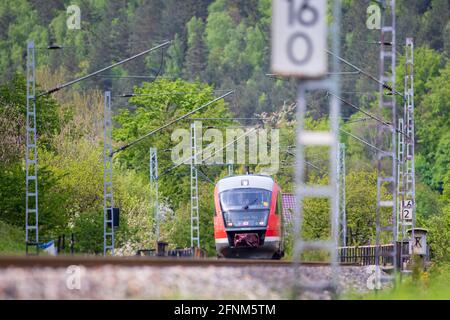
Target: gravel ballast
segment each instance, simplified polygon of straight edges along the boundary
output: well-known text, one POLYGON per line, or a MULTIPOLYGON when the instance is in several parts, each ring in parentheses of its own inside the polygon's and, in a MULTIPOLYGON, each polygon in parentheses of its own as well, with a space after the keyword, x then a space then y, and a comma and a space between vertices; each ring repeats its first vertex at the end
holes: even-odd
MULTIPOLYGON (((92 267, 87 268, 75 266, 67 268, 19 268, 15 267, 0 269, 0 299, 286 299, 293 298, 292 284, 296 283, 306 285, 329 279, 331 272, 330 266, 301 267, 301 272, 294 272, 293 267, 279 266, 246 266, 240 267, 210 266, 206 267, 184 266, 157 267, 153 266, 135 267, 112 266, 92 267)), ((339 282, 343 292, 350 292, 363 293, 369 290, 367 285, 371 272, 367 267, 347 266, 340 268, 339 282)), ((307 292, 295 297, 305 299, 330 299, 331 295, 328 291, 322 290, 317 292, 307 292)))

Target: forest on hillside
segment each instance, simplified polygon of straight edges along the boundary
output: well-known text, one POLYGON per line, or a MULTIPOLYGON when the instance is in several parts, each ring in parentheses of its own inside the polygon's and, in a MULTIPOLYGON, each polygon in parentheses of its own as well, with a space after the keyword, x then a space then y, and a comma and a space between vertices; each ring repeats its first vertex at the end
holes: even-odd
MULTIPOLYGON (((0 4, 0 234, 14 234, 14 239, 20 238, 24 228, 25 188, 24 156, 26 83, 25 76, 26 40, 34 39, 37 49, 37 85, 41 91, 94 71, 168 40, 174 40, 169 47, 113 69, 105 74, 38 101, 40 212, 43 239, 53 239, 63 233, 76 233, 78 252, 101 253, 103 243, 103 91, 110 90, 117 95, 135 92, 146 96, 114 100, 114 145, 120 146, 209 101, 228 90, 235 90, 235 94, 195 116, 249 118, 238 122, 210 121, 208 126, 253 125, 255 118, 261 118, 266 127, 280 129, 280 169, 276 177, 285 192, 292 192, 293 159, 290 153, 294 144, 296 80, 270 77, 270 56, 271 0, 3 0, 0 4), (72 30, 67 27, 67 6, 77 4, 82 12, 80 29, 72 30), (46 50, 57 44, 62 50, 46 50)), ((402 93, 405 73, 404 45, 406 37, 414 37, 415 50, 416 163, 418 225, 428 228, 434 257, 439 260, 450 259, 450 80, 450 0, 397 0, 397 88, 402 93)), ((117 234, 117 246, 123 254, 130 254, 140 248, 153 247, 155 239, 148 171, 148 150, 150 146, 158 147, 161 173, 172 166, 170 156, 172 127, 118 155, 114 161, 114 181, 116 202, 121 209, 123 220, 117 234)), ((347 149, 347 208, 349 245, 373 244, 375 235, 376 161, 374 151, 343 133, 341 139, 347 149)), ((344 0, 342 8, 341 56, 372 75, 378 76, 379 31, 366 28, 368 0, 344 0)), ((180 166, 160 180, 161 211, 165 214, 161 234, 174 247, 189 247, 189 170, 180 166)), ((342 95, 348 102, 377 114, 378 84, 342 64, 348 74, 342 76, 342 95)), ((375 144, 375 123, 353 108, 342 105, 342 129, 375 144)), ((308 237, 319 238, 329 233, 325 222, 328 202, 311 200, 305 204, 308 237)), ((200 200, 202 242, 210 254, 214 253, 211 214, 214 208, 209 196, 200 200)), ((327 127, 327 96, 312 96, 306 125, 315 129, 327 127)), ((308 160, 321 170, 308 169, 308 180, 323 184, 327 178, 327 162, 321 148, 309 151, 308 160)), ((227 174, 227 167, 201 167, 203 174, 213 181, 227 174)), ((15 251, 24 249, 15 241, 1 244, 0 251, 15 251)), ((213 185, 204 179, 200 183, 200 195, 212 194, 213 185)), ((189 128, 188 122, 176 126, 189 128)))

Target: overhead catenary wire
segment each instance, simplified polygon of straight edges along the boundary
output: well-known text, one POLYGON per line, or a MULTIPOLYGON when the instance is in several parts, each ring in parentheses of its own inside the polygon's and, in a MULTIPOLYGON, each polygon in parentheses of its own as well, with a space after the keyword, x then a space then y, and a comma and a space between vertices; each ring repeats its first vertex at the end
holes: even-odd
POLYGON ((401 93, 395 90, 390 86, 388 84, 384 83, 374 76, 360 68, 343 58, 329 50, 325 50, 326 52, 336 58, 340 61, 355 69, 356 70, 370 79, 380 84, 385 88, 397 95, 401 96, 404 100, 404 95, 401 93))
MULTIPOLYGON (((345 72, 334 73, 337 74, 362 74, 381 85, 393 93, 397 95, 398 95, 404 99, 404 95, 401 93, 395 90, 390 86, 369 73, 358 67, 347 60, 343 58, 328 50, 325 50, 327 53, 335 57, 340 61, 346 64, 356 70, 358 71, 354 72, 345 72)), ((274 78, 280 80, 285 80, 282 78, 279 75, 273 74, 266 74, 266 76, 274 78)), ((334 74, 332 73, 327 73, 330 74, 334 74)))
MULTIPOLYGON (((342 129, 338 129, 345 134, 346 134, 358 141, 371 148, 377 151, 382 153, 386 153, 387 152, 379 148, 359 137, 342 129)), ((308 161, 305 160, 305 163, 313 168, 321 172, 326 173, 326 171, 325 170, 318 167, 312 163, 308 161)), ((288 153, 288 154, 294 156, 294 155, 292 152, 288 151, 285 152, 288 153)), ((322 152, 325 153, 327 152, 322 152)))
MULTIPOLYGON (((158 49, 163 48, 173 41, 168 41, 118 62, 84 76, 80 77, 41 93, 36 96, 35 88, 36 80, 35 75, 36 63, 35 58, 34 41, 28 41, 27 48, 26 66, 27 72, 27 152, 27 157, 26 155, 27 166, 29 163, 28 150, 31 145, 28 141, 29 129, 28 122, 28 116, 30 109, 30 102, 33 104, 34 122, 36 122, 36 117, 35 110, 37 98, 49 95, 62 89, 90 78, 103 72, 142 56, 158 49)), ((35 225, 33 226, 36 236, 36 245, 38 245, 38 232, 39 228, 38 219, 38 185, 36 181, 35 187, 36 186, 34 194, 35 204, 34 215, 35 213, 35 225)), ((27 181, 26 196, 27 200, 26 207, 26 214, 27 218, 26 227, 26 250, 28 253, 28 231, 30 230, 28 226, 28 215, 30 211, 28 205, 28 199, 31 195, 28 191, 28 183, 30 176, 28 173, 28 166, 27 169, 27 181)), ((35 148, 33 161, 34 163, 34 180, 37 181, 38 174, 37 167, 37 149, 35 148)), ((34 124, 34 141, 33 145, 36 147, 37 136, 36 133, 36 125, 34 124)), ((111 233, 114 240, 114 232, 111 233)), ((109 97, 109 94, 105 96, 105 102, 107 96, 109 97)))
POLYGON ((356 94, 361 96, 365 96, 370 97, 368 96, 375 97, 379 95, 378 91, 377 93, 373 92, 365 91, 367 92, 361 91, 342 91, 341 94, 356 94))
MULTIPOLYGON (((350 136, 356 140, 364 144, 377 151, 385 153, 386 151, 383 150, 377 147, 363 139, 353 134, 342 129, 339 129, 341 132, 350 136)), ((316 156, 327 153, 327 151, 323 151, 323 152, 313 154, 309 156, 316 156)), ((295 146, 294 145, 291 149, 295 148, 295 146)), ((288 152, 290 151, 285 151, 288 152)))
POLYGON ((230 91, 225 94, 189 112, 178 118, 173 120, 158 128, 153 130, 150 132, 131 142, 113 151, 112 155, 127 149, 128 148, 138 143, 148 137, 162 130, 179 121, 184 119, 197 112, 207 107, 228 96, 232 94, 235 91, 230 91))
MULTIPOLYGON (((154 96, 175 95, 181 95, 196 94, 201 93, 203 92, 199 90, 197 91, 188 91, 184 92, 178 91, 180 92, 174 91, 166 91, 168 92, 161 91, 157 93, 153 93, 145 94, 147 93, 142 94, 138 93, 128 93, 115 95, 114 97, 126 98, 137 97, 150 97, 154 96)), ((211 92, 229 92, 233 90, 231 90, 214 90, 211 92)))
POLYGON ((36 96, 36 98, 54 93, 64 88, 97 75, 107 70, 109 70, 117 66, 121 65, 134 59, 169 45, 173 41, 168 41, 159 45, 127 58, 118 62, 96 71, 87 75, 68 82, 62 85, 58 85, 51 89, 36 96))
POLYGON ((118 75, 95 75, 98 77, 108 78, 117 79, 153 79, 158 78, 171 79, 175 79, 174 77, 158 76, 153 76, 135 75, 122 75, 124 76, 118 75))
MULTIPOLYGON (((384 125, 390 127, 393 125, 375 116, 369 112, 340 97, 336 95, 331 92, 327 91, 327 95, 331 95, 335 97, 345 104, 361 112, 369 117, 369 118, 379 122, 384 125)), ((361 118, 352 120, 351 118, 348 118, 349 121, 346 123, 351 123, 355 122, 364 121, 368 120, 368 118, 361 118)), ((405 135, 405 133, 397 129, 396 129, 398 133, 405 135)), ((294 106, 295 108, 295 103, 294 106)))
POLYGON ((219 120, 231 120, 229 121, 238 120, 264 120, 261 118, 189 118, 185 120, 199 121, 203 121, 212 120, 210 121, 219 120))
POLYGON ((342 102, 351 107, 361 112, 369 117, 374 120, 375 120, 384 125, 390 127, 393 125, 373 115, 369 112, 361 108, 346 100, 341 97, 340 97, 329 91, 327 91, 327 95, 330 95, 338 99, 342 102))
POLYGON ((386 154, 387 152, 373 145, 361 138, 357 136, 342 129, 338 129, 342 132, 348 135, 362 143, 378 151, 379 152, 386 154))
POLYGON ((358 118, 356 119, 350 119, 345 123, 348 124, 362 122, 364 122, 372 119, 370 118, 358 118))
POLYGON ((258 129, 259 129, 259 126, 256 126, 256 127, 251 130, 250 130, 245 133, 241 135, 231 142, 227 144, 223 147, 221 149, 217 150, 212 154, 208 157, 202 160, 204 161, 201 162, 205 162, 214 156, 216 153, 225 149, 229 146, 233 144, 242 138, 252 133, 258 129))
MULTIPOLYGON (((389 123, 375 116, 369 112, 340 97, 336 95, 331 92, 327 91, 327 95, 331 95, 335 97, 345 104, 361 112, 366 115, 370 118, 374 120, 379 122, 384 125, 392 128, 393 126, 389 123)), ((350 123, 369 120, 366 118, 361 118, 354 121, 350 121, 347 123, 350 123)), ((397 132, 403 135, 407 135, 405 133, 397 129, 395 129, 397 132)), ((296 103, 294 103, 292 107, 296 107, 296 103)), ((272 76, 272 74, 265 74, 268 76, 272 76)), ((350 92, 352 93, 356 93, 358 92, 350 92)))
POLYGON ((206 181, 214 185, 216 184, 206 175, 202 169, 198 167, 197 169, 196 167, 197 172, 201 174, 200 175, 204 177, 206 181))
POLYGON ((53 44, 48 44, 50 45, 44 47, 40 46, 34 48, 37 50, 51 50, 49 51, 61 50, 67 48, 76 48, 76 46, 68 46, 53 44))
POLYGON ((340 97, 336 95, 331 92, 327 91, 327 95, 331 95, 335 97, 345 104, 361 112, 369 117, 374 120, 375 120, 384 125, 391 128, 394 128, 395 131, 403 135, 407 135, 405 133, 398 129, 390 123, 383 120, 375 116, 369 112, 340 97))
POLYGON ((164 66, 165 58, 165 49, 164 47, 161 51, 161 59, 159 68, 157 72, 153 81, 156 81, 161 74, 162 71, 164 66))
MULTIPOLYGON (((350 136, 351 137, 367 146, 368 146, 373 149, 382 153, 386 153, 387 152, 379 148, 365 140, 351 133, 340 128, 339 131, 350 136)), ((325 151, 318 153, 312 155, 319 155, 324 154, 328 151, 325 151)), ((287 150, 286 149, 286 153, 288 153, 292 156, 292 152, 287 150)), ((292 149, 296 147, 294 146, 292 146, 292 149)))
POLYGON ((205 125, 204 124, 204 128, 209 129, 240 129, 249 128, 253 128, 253 126, 251 125, 245 125, 223 126, 205 125))
MULTIPOLYGON (((202 164, 208 160, 218 153, 218 152, 222 151, 239 140, 253 132, 257 130, 259 128, 258 126, 254 128, 235 138, 235 139, 219 149, 214 151, 210 156, 202 160, 202 164)), ((159 175, 158 179, 184 164, 188 161, 190 161, 193 157, 194 159, 198 156, 205 152, 202 150, 193 155, 190 155, 187 159, 183 160, 179 163, 165 171, 160 175, 159 175)), ((207 148, 206 147, 205 151, 207 150, 209 149, 207 148)), ((209 147, 210 150, 213 147, 209 147)))
MULTIPOLYGON (((317 166, 310 162, 305 160, 304 162, 308 165, 317 170, 323 173, 327 173, 327 171, 317 166)), ((294 157, 295 157, 295 154, 289 151, 286 151, 286 153, 294 157)))
MULTIPOLYGON (((357 75, 361 73, 358 71, 342 71, 340 72, 328 72, 327 75, 357 75)), ((269 73, 265 75, 268 77, 270 77, 279 80, 285 80, 284 78, 279 76, 280 75, 274 74, 269 73)))

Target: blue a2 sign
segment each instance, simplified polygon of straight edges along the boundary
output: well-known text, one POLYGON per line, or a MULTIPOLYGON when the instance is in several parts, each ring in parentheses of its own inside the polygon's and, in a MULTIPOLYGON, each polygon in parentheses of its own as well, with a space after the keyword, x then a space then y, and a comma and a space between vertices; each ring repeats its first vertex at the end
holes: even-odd
POLYGON ((276 74, 294 76, 301 78, 320 78, 326 75, 327 71, 327 56, 326 52, 327 38, 327 27, 326 16, 327 0, 273 0, 272 29, 272 71, 276 74))

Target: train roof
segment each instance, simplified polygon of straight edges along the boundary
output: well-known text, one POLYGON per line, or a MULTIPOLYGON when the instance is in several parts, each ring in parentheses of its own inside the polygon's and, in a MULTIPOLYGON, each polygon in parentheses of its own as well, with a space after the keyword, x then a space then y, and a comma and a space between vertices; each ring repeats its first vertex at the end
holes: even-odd
POLYGON ((262 175, 239 175, 237 176, 232 176, 226 177, 220 180, 216 185, 219 193, 225 191, 232 189, 253 188, 258 188, 268 190, 272 192, 275 181, 271 177, 262 175))

